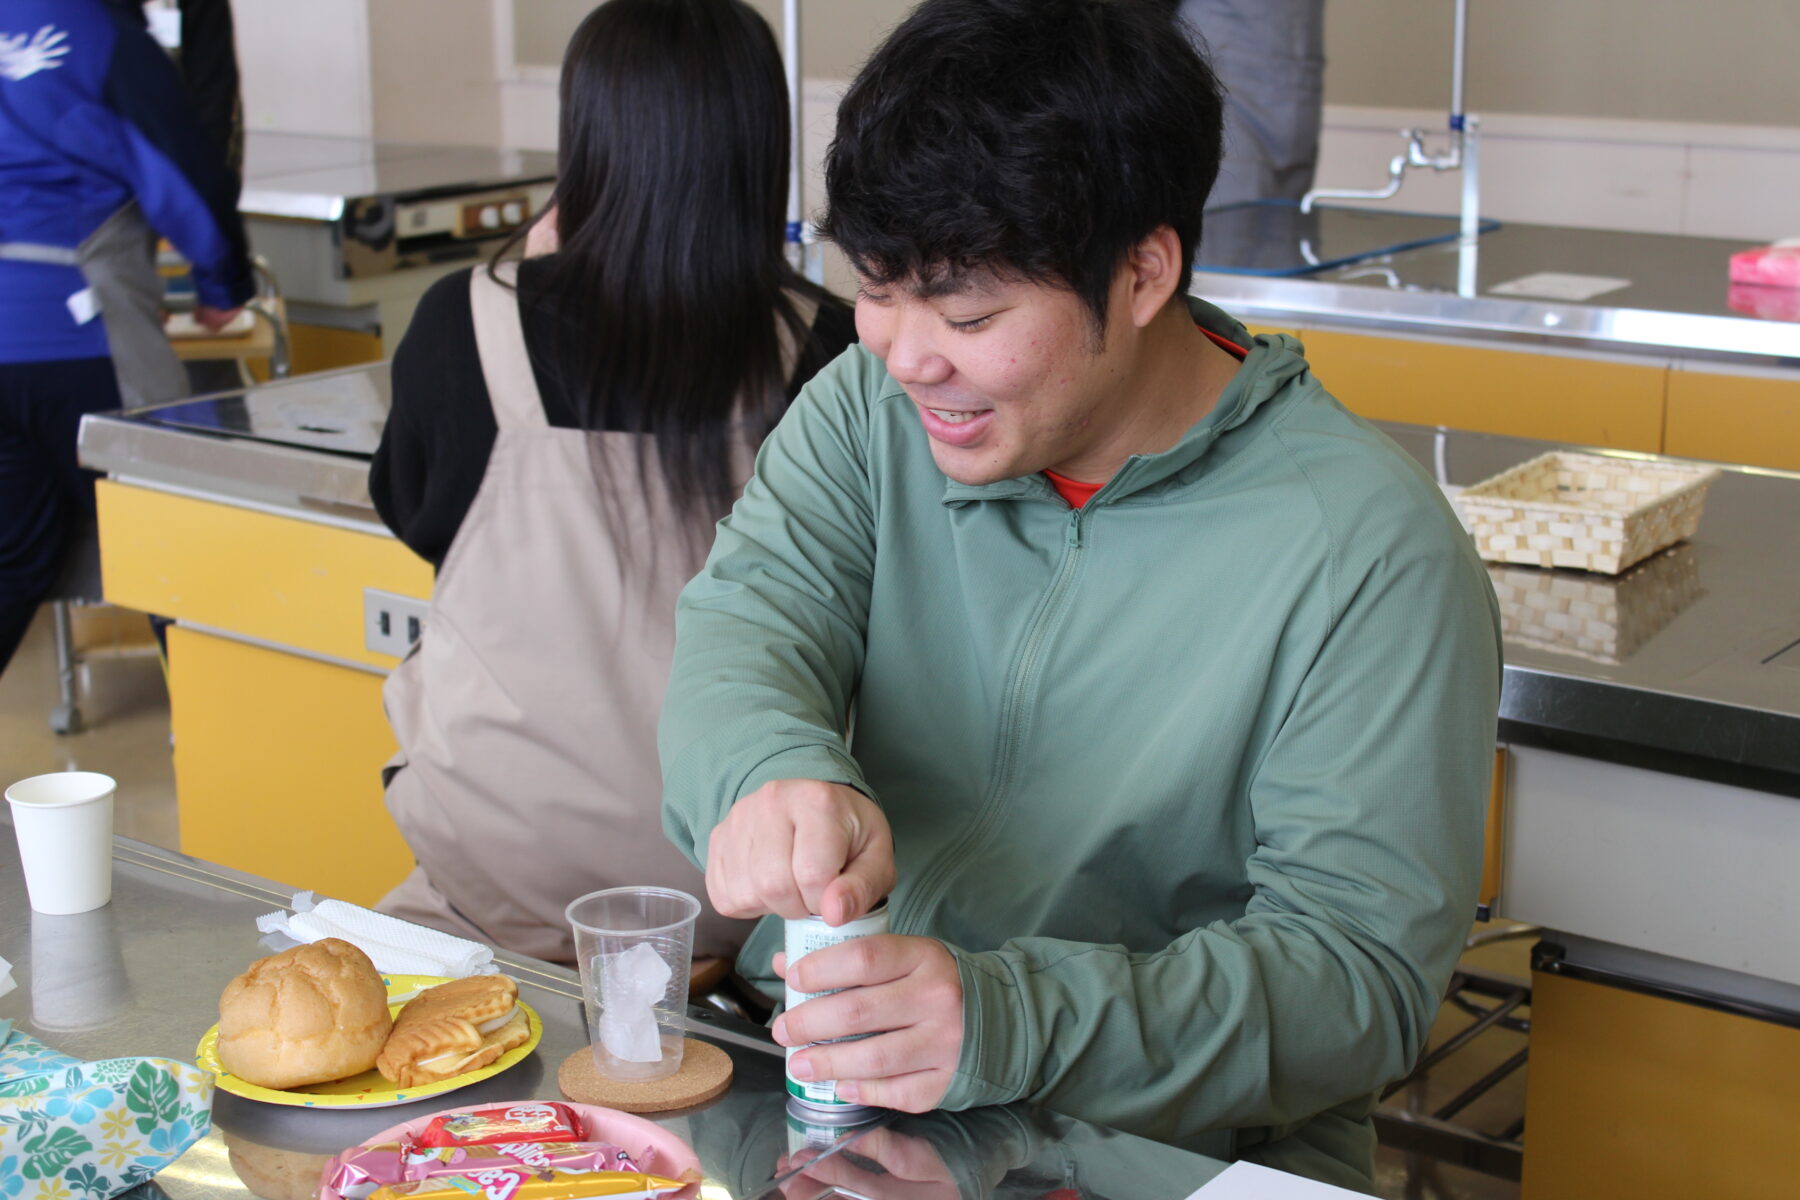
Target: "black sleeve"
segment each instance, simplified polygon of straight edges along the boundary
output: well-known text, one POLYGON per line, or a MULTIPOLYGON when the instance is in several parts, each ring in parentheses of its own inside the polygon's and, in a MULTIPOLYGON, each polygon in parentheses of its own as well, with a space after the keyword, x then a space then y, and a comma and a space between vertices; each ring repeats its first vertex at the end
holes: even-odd
POLYGON ((787 399, 791 402, 807 382, 851 344, 858 340, 853 308, 834 296, 827 295, 821 302, 810 330, 807 342, 796 362, 795 370, 786 389, 787 399))
POLYGON ((189 260, 201 303, 228 309, 247 302, 255 293, 246 235, 237 207, 237 180, 224 168, 224 146, 215 146, 202 131, 177 70, 162 47, 112 9, 117 30, 100 97, 124 128, 116 167, 140 205, 149 224, 189 260))
POLYGON ((374 505, 388 527, 417 554, 440 567, 479 489, 497 436, 497 428, 475 341, 470 296, 470 271, 464 269, 438 281, 424 294, 391 364, 391 410, 371 467, 369 486, 374 505))
POLYGON ((234 199, 241 180, 243 148, 239 69, 234 47, 234 24, 229 0, 179 0, 182 25, 181 74, 204 131, 223 155, 232 178, 234 199))

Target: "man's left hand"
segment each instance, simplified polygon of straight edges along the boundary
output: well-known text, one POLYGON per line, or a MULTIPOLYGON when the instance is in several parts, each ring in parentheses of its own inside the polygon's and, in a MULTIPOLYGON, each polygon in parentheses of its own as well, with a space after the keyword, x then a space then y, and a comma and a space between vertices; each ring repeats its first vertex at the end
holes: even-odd
POLYGON ((777 1019, 771 1032, 783 1046, 809 1046, 790 1060, 789 1069, 801 1080, 837 1080, 839 1096, 848 1102, 920 1113, 935 1108, 946 1095, 960 1056, 963 1036, 962 990, 956 960, 943 944, 931 938, 891 935, 857 938, 807 954, 788 976, 782 956, 777 955, 776 968, 799 992, 834 992, 805 1001, 777 1019), (868 1034, 859 1040, 826 1045, 809 1044, 868 1034))

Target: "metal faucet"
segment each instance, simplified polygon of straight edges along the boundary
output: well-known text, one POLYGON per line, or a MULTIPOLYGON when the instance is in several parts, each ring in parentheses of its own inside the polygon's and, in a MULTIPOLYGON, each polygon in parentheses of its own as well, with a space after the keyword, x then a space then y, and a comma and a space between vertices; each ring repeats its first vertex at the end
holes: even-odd
POLYGON ((1319 199, 1385 200, 1398 194, 1408 167, 1429 168, 1437 171, 1462 170, 1460 236, 1465 245, 1472 245, 1479 232, 1479 117, 1464 113, 1464 88, 1467 35, 1467 0, 1455 0, 1451 112, 1447 123, 1451 139, 1448 151, 1431 154, 1426 147, 1427 130, 1411 129, 1400 131, 1408 141, 1407 150, 1390 161, 1387 185, 1370 190, 1316 188, 1306 193, 1299 206, 1303 213, 1311 212, 1319 199))

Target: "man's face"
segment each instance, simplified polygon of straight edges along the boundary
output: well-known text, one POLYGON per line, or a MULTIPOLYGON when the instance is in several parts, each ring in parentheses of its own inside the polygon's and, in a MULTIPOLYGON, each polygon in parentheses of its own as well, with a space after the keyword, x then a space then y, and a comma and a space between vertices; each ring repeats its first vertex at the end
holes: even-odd
POLYGON ((1123 415, 1118 391, 1129 370, 1133 341, 1122 295, 1113 296, 1105 341, 1099 344, 1089 311, 1073 291, 1042 284, 982 276, 945 291, 908 282, 863 288, 856 302, 856 323, 863 345, 879 356, 913 403, 928 436, 933 458, 945 475, 964 484, 982 485, 1050 469, 1081 479, 1084 461, 1107 442, 1123 415))

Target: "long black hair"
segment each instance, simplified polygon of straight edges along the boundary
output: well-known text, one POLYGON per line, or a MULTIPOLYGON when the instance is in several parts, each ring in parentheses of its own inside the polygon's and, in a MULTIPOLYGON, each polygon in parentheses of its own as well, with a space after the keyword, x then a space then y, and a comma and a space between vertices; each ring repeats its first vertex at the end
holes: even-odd
POLYGON ((558 180, 553 193, 560 250, 534 264, 530 303, 553 312, 552 368, 585 428, 649 434, 674 508, 690 524, 717 518, 728 509, 735 491, 731 453, 739 420, 753 446, 773 427, 785 403, 784 344, 804 344, 808 325, 793 297, 825 297, 790 268, 783 251, 789 164, 789 108, 782 63, 767 22, 742 0, 608 0, 585 17, 567 47, 561 76, 558 180))

